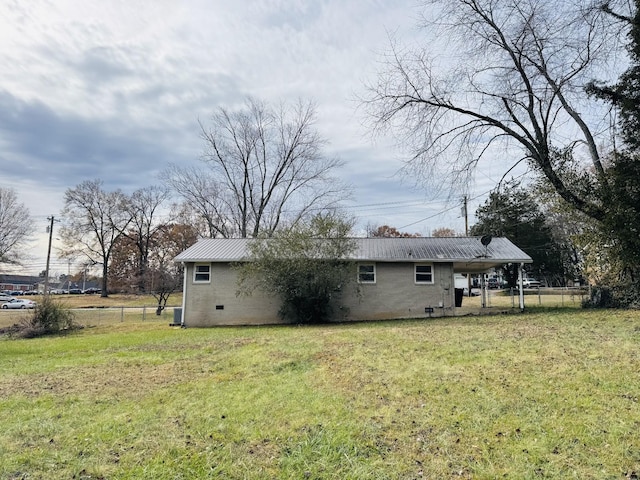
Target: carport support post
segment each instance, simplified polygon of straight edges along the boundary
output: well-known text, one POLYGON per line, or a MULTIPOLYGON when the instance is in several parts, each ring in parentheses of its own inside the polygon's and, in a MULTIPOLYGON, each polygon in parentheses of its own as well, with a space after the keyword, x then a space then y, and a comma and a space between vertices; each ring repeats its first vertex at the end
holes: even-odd
POLYGON ((523 279, 524 263, 520 264, 518 279, 519 302, 519 306, 521 311, 524 311, 524 298, 523 283, 523 279))

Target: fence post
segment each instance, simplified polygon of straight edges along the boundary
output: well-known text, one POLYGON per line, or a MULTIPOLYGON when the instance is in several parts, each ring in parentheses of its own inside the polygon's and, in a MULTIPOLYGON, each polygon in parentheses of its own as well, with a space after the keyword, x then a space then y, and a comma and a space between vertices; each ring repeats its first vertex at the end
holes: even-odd
POLYGON ((124 322, 124 306, 122 306, 121 309, 121 322, 124 322))
POLYGON ((538 288, 538 293, 539 305, 543 304, 541 302, 541 290, 539 286, 538 288))

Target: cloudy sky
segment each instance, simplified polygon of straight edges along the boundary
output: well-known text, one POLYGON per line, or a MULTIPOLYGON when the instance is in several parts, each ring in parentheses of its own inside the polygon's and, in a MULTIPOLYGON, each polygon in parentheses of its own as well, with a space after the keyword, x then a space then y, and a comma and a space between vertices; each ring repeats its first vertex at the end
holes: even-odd
MULTIPOLYGON (((159 183, 158 174, 169 163, 196 164, 203 149, 198 127, 220 106, 232 108, 241 104, 248 95, 273 103, 299 98, 313 100, 317 106, 318 130, 328 141, 327 154, 339 156, 346 163, 339 175, 354 187, 354 198, 349 208, 362 228, 367 224, 387 224, 428 235, 434 228, 447 227, 465 231, 459 205, 440 201, 395 174, 402 164, 402 156, 387 139, 373 140, 367 133, 356 99, 379 68, 380 54, 389 48, 389 32, 408 40, 416 36, 417 0, 139 0, 0 0, 0 187, 14 187, 20 201, 27 205, 40 234, 32 249, 28 270, 36 273, 44 269, 47 216, 60 214, 65 190, 89 179, 103 179, 106 190, 119 188, 128 193, 139 187, 159 183)), ((498 180, 488 176, 471 189, 470 196, 480 196, 498 180)), ((52 270, 66 272, 66 262, 55 259, 55 240, 52 270)))

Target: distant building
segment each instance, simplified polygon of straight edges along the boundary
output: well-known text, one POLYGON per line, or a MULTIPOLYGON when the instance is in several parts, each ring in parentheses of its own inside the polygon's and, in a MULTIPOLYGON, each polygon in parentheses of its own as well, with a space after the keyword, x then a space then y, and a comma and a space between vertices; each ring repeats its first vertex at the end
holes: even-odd
POLYGON ((20 275, 4 274, 0 274, 0 291, 24 291, 37 290, 39 284, 42 280, 42 278, 35 276, 20 275))

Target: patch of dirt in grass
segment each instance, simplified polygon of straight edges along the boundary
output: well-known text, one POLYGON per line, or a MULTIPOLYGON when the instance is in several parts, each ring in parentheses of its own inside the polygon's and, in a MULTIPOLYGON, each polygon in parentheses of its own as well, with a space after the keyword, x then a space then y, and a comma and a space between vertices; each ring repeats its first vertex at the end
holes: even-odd
POLYGON ((175 363, 154 365, 135 363, 119 363, 111 366, 107 365, 102 365, 62 370, 52 373, 0 378, 0 397, 7 397, 11 395, 21 395, 32 398, 44 395, 64 396, 71 395, 81 395, 99 398, 104 396, 133 398, 149 393, 149 391, 174 385, 191 380, 198 372, 189 372, 187 376, 183 369, 175 363))
POLYGON ((246 447, 247 454, 263 459, 268 459, 272 460, 278 458, 280 454, 280 447, 274 442, 267 438, 259 440, 250 441, 246 447))
MULTIPOLYGON (((137 345, 127 348, 122 346, 103 349, 106 358, 123 354, 128 355, 132 352, 140 352, 143 357, 136 359, 113 359, 103 363, 60 368, 49 372, 16 375, 8 374, 0 375, 0 398, 17 395, 32 398, 44 395, 63 396, 81 396, 99 399, 106 397, 113 398, 135 398, 152 393, 153 391, 195 381, 203 378, 218 382, 237 380, 244 375, 242 370, 228 370, 226 361, 236 350, 255 343, 255 339, 244 337, 221 340, 211 343, 204 341, 199 347, 199 351, 184 355, 172 344, 150 344, 137 345), (147 354, 152 354, 150 359, 143 358, 147 354), (162 359, 155 358, 154 352, 162 359), (222 356, 215 354, 222 351, 222 356)), ((133 333, 136 329, 129 324, 126 333, 133 333)))

